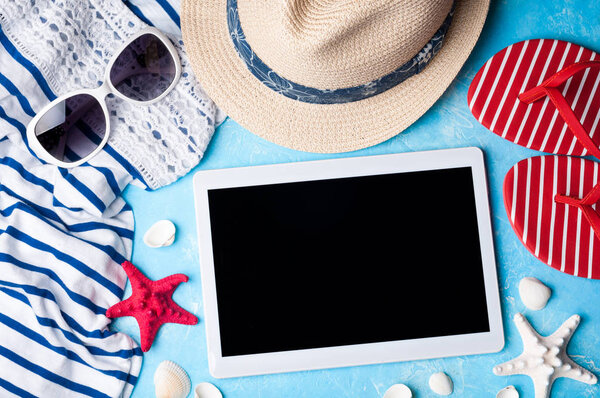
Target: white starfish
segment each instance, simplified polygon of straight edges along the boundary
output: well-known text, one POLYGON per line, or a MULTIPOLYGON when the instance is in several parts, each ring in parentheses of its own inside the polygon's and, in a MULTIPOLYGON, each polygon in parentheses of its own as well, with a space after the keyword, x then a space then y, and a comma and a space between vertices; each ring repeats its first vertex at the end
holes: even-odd
POLYGON ((523 342, 524 350, 520 356, 500 365, 495 366, 493 370, 496 375, 502 376, 518 374, 526 375, 532 378, 534 384, 535 398, 548 398, 555 378, 566 377, 592 385, 597 383, 597 377, 593 374, 575 363, 567 356, 566 349, 569 341, 580 322, 580 315, 572 315, 559 329, 550 336, 544 337, 538 334, 522 314, 518 313, 513 318, 523 342))

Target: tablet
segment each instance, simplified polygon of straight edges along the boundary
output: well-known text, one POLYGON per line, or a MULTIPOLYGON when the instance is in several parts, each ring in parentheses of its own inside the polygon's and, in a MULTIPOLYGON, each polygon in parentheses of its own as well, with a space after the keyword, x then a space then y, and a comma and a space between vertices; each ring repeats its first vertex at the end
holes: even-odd
POLYGON ((502 349, 504 341, 483 155, 478 148, 458 149, 316 161, 197 172, 194 178, 195 199, 210 374, 218 378, 496 352, 502 349))

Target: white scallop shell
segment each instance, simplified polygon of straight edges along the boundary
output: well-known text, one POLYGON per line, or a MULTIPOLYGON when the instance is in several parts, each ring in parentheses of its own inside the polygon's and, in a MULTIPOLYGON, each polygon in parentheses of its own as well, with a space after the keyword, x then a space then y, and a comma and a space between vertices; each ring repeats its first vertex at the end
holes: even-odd
POLYGON ((439 373, 432 374, 429 380, 429 385, 432 391, 437 394, 446 396, 452 394, 453 390, 453 383, 449 376, 442 372, 437 372, 439 373))
POLYGON ((519 394, 515 387, 511 385, 504 388, 497 393, 496 398, 519 398, 519 394))
POLYGON ((383 397, 384 398, 412 398, 413 396, 411 391, 409 387, 403 384, 394 384, 386 391, 383 397))
POLYGON ((191 389, 191 382, 185 370, 175 363, 167 360, 160 363, 154 374, 155 393, 157 398, 186 398, 191 389))
POLYGON ((194 390, 194 398, 223 398, 222 394, 217 387, 212 384, 207 382, 204 382, 197 385, 194 390))
POLYGON ((532 310, 540 310, 545 307, 551 295, 551 290, 538 279, 531 277, 524 277, 519 284, 519 292, 521 300, 526 307, 532 310))
POLYGON ((174 224, 169 220, 160 220, 151 226, 145 234, 143 240, 146 245, 150 247, 154 248, 171 245, 175 239, 176 228, 174 224))

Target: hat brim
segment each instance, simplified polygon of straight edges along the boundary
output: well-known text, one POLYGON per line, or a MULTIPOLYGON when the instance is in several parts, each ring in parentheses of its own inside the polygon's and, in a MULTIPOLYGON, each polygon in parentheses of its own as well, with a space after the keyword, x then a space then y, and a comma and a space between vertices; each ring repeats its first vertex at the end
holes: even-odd
POLYGON ((203 88, 212 100, 229 116, 251 132, 267 140, 282 146, 301 151, 328 153, 353 151, 380 143, 402 132, 426 112, 439 98, 455 78, 474 47, 483 27, 489 7, 489 0, 457 0, 452 23, 445 37, 443 46, 422 72, 380 94, 363 100, 340 104, 314 104, 293 100, 270 89, 255 77, 248 69, 234 48, 228 29, 226 0, 213 1, 183 0, 181 22, 184 42, 192 67, 203 88))

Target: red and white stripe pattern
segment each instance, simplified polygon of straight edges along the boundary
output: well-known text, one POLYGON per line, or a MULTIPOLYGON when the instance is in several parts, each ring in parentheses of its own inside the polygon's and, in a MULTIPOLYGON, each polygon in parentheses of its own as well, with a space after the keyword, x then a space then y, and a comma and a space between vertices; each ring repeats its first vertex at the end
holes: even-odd
POLYGON ((600 279, 600 242, 586 218, 578 208, 561 203, 556 203, 554 199, 557 194, 583 198, 600 180, 599 164, 590 160, 565 156, 539 156, 520 161, 507 174, 504 181, 504 201, 508 216, 514 231, 530 252, 543 262, 564 273, 587 278, 600 279))
MULTIPOLYGON (((474 116, 486 127, 496 134, 510 141, 532 149, 559 154, 582 156, 586 154, 586 150, 575 138, 549 98, 529 104, 520 101, 517 96, 527 90, 539 85, 545 80, 560 70, 576 62, 592 60, 600 60, 600 56, 591 50, 565 41, 538 39, 516 43, 504 49, 488 60, 475 76, 468 91, 468 104, 474 116)), ((600 146, 600 97, 600 68, 590 68, 575 75, 559 88, 586 130, 596 144, 600 146)))

